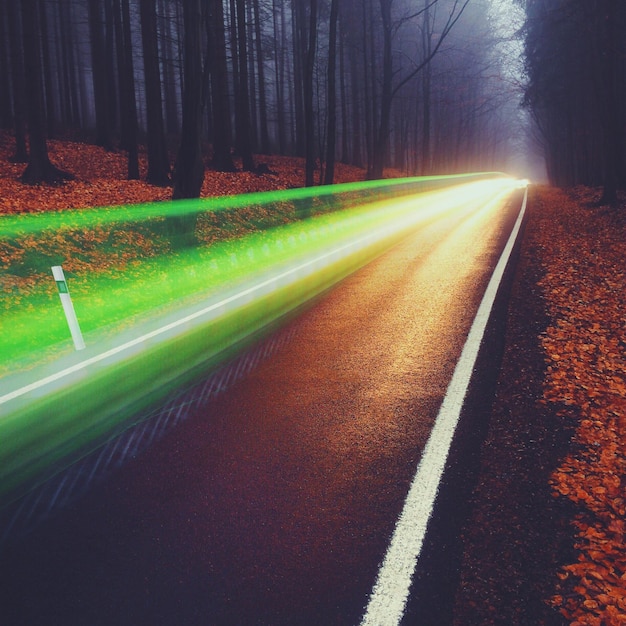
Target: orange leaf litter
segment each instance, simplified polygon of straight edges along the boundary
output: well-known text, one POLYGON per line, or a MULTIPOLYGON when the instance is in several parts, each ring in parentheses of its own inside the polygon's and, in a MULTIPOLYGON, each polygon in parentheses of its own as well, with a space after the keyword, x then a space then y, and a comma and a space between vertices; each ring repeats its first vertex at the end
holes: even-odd
POLYGON ((573 521, 577 562, 563 565, 559 573, 558 594, 548 600, 573 625, 626 625, 626 547, 625 542, 626 480, 626 221, 625 208, 609 209, 593 205, 593 191, 579 188, 569 192, 541 187, 532 194, 531 201, 542 204, 542 255, 545 275, 540 284, 552 322, 542 339, 547 367, 543 402, 555 404, 559 410, 577 422, 577 430, 568 455, 551 477, 554 497, 567 497, 576 505, 577 513, 573 521))

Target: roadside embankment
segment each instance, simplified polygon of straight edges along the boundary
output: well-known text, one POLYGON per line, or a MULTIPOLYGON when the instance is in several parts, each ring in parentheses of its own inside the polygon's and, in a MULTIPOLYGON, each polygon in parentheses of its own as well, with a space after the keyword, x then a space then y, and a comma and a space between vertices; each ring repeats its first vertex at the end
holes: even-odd
POLYGON ((505 352, 487 438, 482 447, 480 475, 472 498, 472 510, 463 534, 464 557, 455 606, 455 625, 501 624, 514 625, 566 624, 613 625, 626 624, 626 344, 626 206, 612 208, 596 206, 597 191, 580 188, 568 192, 546 187, 531 187, 529 199, 529 215, 508 314, 505 352))

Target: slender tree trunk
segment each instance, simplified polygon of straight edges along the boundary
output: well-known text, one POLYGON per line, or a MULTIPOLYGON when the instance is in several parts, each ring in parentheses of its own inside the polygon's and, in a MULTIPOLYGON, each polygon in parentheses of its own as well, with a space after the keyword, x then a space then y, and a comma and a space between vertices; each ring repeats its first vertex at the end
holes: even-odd
POLYGON ((61 48, 61 54, 63 70, 64 98, 66 105, 65 123, 69 126, 80 127, 82 120, 79 92, 81 83, 76 70, 76 52, 75 39, 71 24, 73 20, 72 4, 59 3, 58 8, 58 21, 60 30, 61 48))
POLYGON ((29 158, 26 143, 26 131, 24 113, 26 107, 25 94, 24 55, 21 35, 22 31, 21 17, 19 11, 20 5, 14 2, 10 2, 6 4, 8 24, 9 44, 11 56, 11 64, 13 84, 13 102, 15 137, 15 151, 8 161, 15 163, 27 163, 29 158))
POLYGON ((131 22, 129 0, 122 0, 123 34, 124 43, 125 63, 124 68, 126 77, 124 82, 126 92, 125 103, 128 108, 128 136, 127 140, 128 148, 128 180, 139 179, 138 142, 138 129, 137 110, 133 58, 133 42, 131 28, 131 22))
POLYGON ((113 13, 113 0, 104 0, 104 21, 103 25, 104 31, 105 74, 107 94, 107 125, 110 131, 112 137, 116 130, 118 123, 118 106, 119 100, 117 92, 117 83, 115 59, 115 55, 113 13))
MULTIPOLYGON (((431 81, 432 71, 430 61, 425 67, 422 76, 422 99, 423 103, 422 116, 422 166, 421 171, 422 175, 430 174, 432 170, 431 141, 431 81)), ((430 58, 432 51, 432 24, 430 14, 429 0, 424 0, 424 13, 422 35, 422 55, 424 59, 430 58)))
POLYGON ((351 45, 349 54, 350 66, 350 82, 352 102, 351 118, 352 124, 352 164, 358 167, 363 167, 362 140, 362 128, 361 105, 361 100, 359 96, 358 80, 359 70, 356 47, 351 45))
POLYGON ((208 35, 211 88, 213 119, 213 156, 212 165, 215 170, 226 172, 232 172, 236 170, 231 153, 232 135, 231 112, 229 97, 226 42, 224 26, 224 16, 222 0, 208 0, 207 20, 206 20, 208 35))
POLYGON ((374 73, 377 68, 377 64, 371 63, 370 48, 374 48, 374 43, 371 38, 371 31, 368 33, 368 23, 372 20, 371 11, 369 17, 367 9, 371 4, 371 0, 363 0, 362 13, 361 51, 362 55, 361 70, 361 79, 363 86, 363 95, 364 137, 365 141, 366 163, 367 176, 370 176, 372 165, 372 154, 374 139, 373 141, 375 119, 374 108, 374 91, 373 87, 375 80, 374 73))
POLYGON ((130 18, 129 0, 115 0, 114 8, 115 12, 116 36, 118 43, 118 66, 120 105, 121 145, 128 153, 128 180, 139 180, 138 148, 137 144, 138 138, 138 129, 132 49, 132 40, 130 18))
POLYGON ((51 50, 49 40, 49 35, 47 9, 45 2, 39 2, 42 49, 43 82, 45 93, 45 98, 46 126, 48 138, 53 138, 55 134, 55 95, 53 85, 51 63, 51 50))
POLYGON ((340 64, 340 86, 341 108, 341 162, 348 163, 349 159, 349 150, 348 131, 349 127, 348 116, 347 90, 346 81, 345 54, 344 38, 342 27, 340 38, 340 50, 339 54, 340 64))
POLYGON ((124 150, 128 149, 127 141, 128 137, 128 109, 125 102, 126 94, 126 87, 125 83, 126 77, 125 43, 123 33, 121 0, 113 0, 113 20, 114 26, 117 70, 118 68, 117 76, 119 84, 118 88, 120 116, 119 115, 120 133, 120 148, 124 150))
POLYGON ((249 93, 246 25, 245 0, 236 0, 237 41, 238 45, 239 71, 239 99, 236 105, 239 111, 238 120, 239 127, 237 133, 238 151, 241 156, 243 169, 247 171, 254 171, 255 165, 252 150, 252 142, 250 116, 250 98, 249 93))
POLYGON ((153 0, 140 0, 139 4, 142 34, 146 99, 147 125, 148 169, 147 182, 161 186, 168 186, 170 182, 170 166, 164 130, 162 107, 161 80, 160 75, 155 6, 153 0))
POLYGON ((620 166, 622 162, 624 134, 623 126, 625 120, 619 116, 618 94, 620 89, 619 83, 624 81, 624 73, 618 73, 618 60, 619 38, 624 36, 623 32, 618 32, 618 0, 602 0, 602 26, 596 36, 600 37, 602 41, 600 45, 603 52, 602 57, 597 64, 600 71, 602 88, 601 92, 600 117, 603 139, 603 193, 599 204, 616 205, 618 200, 617 194, 620 166))
MULTIPOLYGON (((280 11, 281 17, 281 54, 282 58, 283 94, 283 102, 285 107, 285 123, 284 128, 289 130, 287 145, 287 149, 290 155, 296 153, 297 148, 296 99, 296 79, 293 72, 293 64, 288 62, 288 32, 286 10, 284 9, 280 11)), ((291 23, 295 19, 294 14, 293 6, 290 7, 291 23)))
POLYGON ((270 150, 270 144, 268 127, 265 79, 265 66, 263 56, 262 39, 260 15, 259 0, 253 0, 253 5, 255 29, 256 50, 259 91, 259 109, 260 151, 264 154, 269 154, 270 150))
POLYGON ((295 126, 291 129, 295 132, 295 155, 300 156, 306 156, 306 130, 304 94, 305 71, 304 66, 306 55, 306 24, 304 4, 305 0, 292 0, 291 6, 292 16, 293 69, 293 89, 294 101, 293 105, 295 126))
POLYGON ((107 63, 104 36, 103 17, 101 11, 101 0, 88 0, 88 10, 92 65, 92 75, 95 103, 96 125, 96 144, 108 150, 112 149, 109 101, 110 93, 107 78, 107 63))
POLYGON ((165 112, 165 124, 167 133, 174 135, 178 135, 180 131, 180 127, 178 113, 177 90, 176 84, 174 51, 173 34, 171 24, 172 18, 168 11, 169 0, 160 0, 160 10, 162 14, 161 26, 164 33, 164 44, 162 47, 164 52, 164 56, 162 64, 163 70, 163 81, 165 112))
POLYGON ((284 104, 284 49, 283 32, 279 25, 279 10, 281 18, 284 18, 284 10, 278 9, 277 0, 272 0, 272 13, 273 19, 274 41, 275 96, 276 102, 276 120, 278 140, 278 149, 280 154, 285 154, 286 146, 286 140, 284 104))
POLYGON ((41 54, 39 16, 37 5, 37 0, 21 0, 20 5, 22 9, 22 34, 23 38, 26 97, 30 150, 28 164, 20 180, 27 184, 36 184, 41 183, 58 184, 66 180, 73 179, 72 175, 57 168, 50 162, 47 148, 45 127, 43 90, 41 66, 41 54))
POLYGON ((184 80, 182 134, 173 175, 173 199, 200 197, 204 176, 204 166, 202 161, 201 144, 202 118, 202 83, 201 31, 202 19, 200 0, 187 0, 183 5, 184 27, 184 80))
POLYGON ((383 71, 381 92, 380 115, 375 137, 371 168, 367 175, 369 179, 379 179, 383 177, 384 158, 387 153, 392 100, 393 96, 392 89, 392 33, 391 10, 392 0, 380 0, 383 38, 383 71))
POLYGON ((333 184, 334 180, 335 164, 336 136, 336 63, 337 24, 339 5, 338 0, 332 0, 330 12, 328 66, 328 79, 327 96, 328 100, 327 139, 326 172, 325 170, 325 184, 333 184))
POLYGON ((7 129, 12 126, 11 84, 9 78, 9 53, 7 45, 7 40, 6 7, 4 3, 0 5, 0 127, 7 129))
POLYGON ((313 100, 313 89, 314 65, 317 42, 317 0, 310 0, 310 7, 308 37, 306 43, 304 63, 303 84, 304 113, 305 131, 305 148, 306 152, 305 171, 305 186, 312 186, 314 182, 315 160, 315 124, 313 100))
POLYGON ((58 35, 56 39, 56 54, 58 66, 57 77, 57 85, 59 97, 59 121, 66 129, 72 125, 71 118, 71 101, 68 80, 67 49, 67 42, 65 39, 65 31, 61 16, 62 7, 59 3, 55 11, 54 18, 54 30, 58 35))
POLYGON ((252 150, 258 152, 259 140, 259 131, 257 101, 258 95, 257 87, 256 64, 256 51, 254 39, 253 15, 252 11, 251 0, 246 0, 246 22, 247 26, 246 33, 247 51, 249 88, 249 108, 250 130, 252 150))

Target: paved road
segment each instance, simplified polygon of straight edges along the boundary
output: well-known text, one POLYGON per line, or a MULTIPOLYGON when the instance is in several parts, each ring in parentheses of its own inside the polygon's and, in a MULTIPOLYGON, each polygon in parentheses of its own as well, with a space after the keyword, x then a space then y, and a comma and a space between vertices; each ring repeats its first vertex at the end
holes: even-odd
POLYGON ((0 602, 3 624, 168 625, 233 624, 345 625, 359 622, 420 456, 486 284, 520 205, 505 210, 472 206, 435 220, 344 282, 292 324, 291 342, 106 482, 28 536, 7 547, 0 559, 0 602))

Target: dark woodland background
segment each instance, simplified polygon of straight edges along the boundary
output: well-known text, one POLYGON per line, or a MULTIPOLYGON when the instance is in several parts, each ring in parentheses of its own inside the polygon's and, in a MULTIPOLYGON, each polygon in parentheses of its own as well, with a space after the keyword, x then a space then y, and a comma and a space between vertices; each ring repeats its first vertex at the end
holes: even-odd
POLYGON ((220 171, 234 171, 236 154, 244 170, 257 170, 256 155, 269 153, 305 157, 305 185, 333 182, 336 161, 363 167, 369 178, 382 178, 384 166, 412 175, 510 168, 522 152, 531 162, 545 160, 549 180, 559 185, 603 185, 608 202, 626 182, 625 138, 626 98, 626 4, 621 0, 519 0, 515 5, 526 10, 527 18, 512 36, 502 30, 512 6, 497 0, 17 0, 0 2, 0 127, 15 131, 14 161, 27 163, 21 181, 58 183, 72 175, 56 168, 48 159, 45 139, 65 136, 128 152, 128 178, 138 178, 138 143, 148 150, 148 183, 173 186, 173 197, 197 197, 206 165, 220 171), (515 39, 520 53, 525 44, 525 66, 514 59, 515 39))

